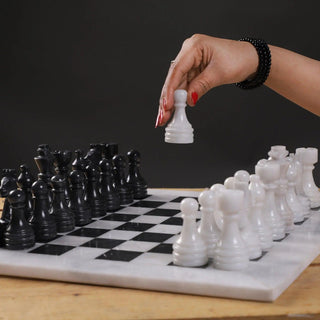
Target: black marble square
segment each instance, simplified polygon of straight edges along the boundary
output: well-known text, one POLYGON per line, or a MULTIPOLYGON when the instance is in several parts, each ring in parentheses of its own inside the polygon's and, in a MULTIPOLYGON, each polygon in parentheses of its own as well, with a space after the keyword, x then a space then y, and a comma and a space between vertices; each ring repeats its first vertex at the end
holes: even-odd
POLYGON ((36 249, 29 251, 29 253, 44 254, 50 255, 54 255, 58 256, 63 254, 68 251, 76 247, 72 246, 62 245, 49 244, 45 244, 41 246, 36 248, 36 249))
POLYGON ((166 203, 167 202, 153 201, 149 201, 141 200, 143 201, 139 201, 129 206, 134 207, 139 207, 152 208, 156 208, 166 203))
POLYGON ((108 260, 119 261, 123 261, 128 262, 134 259, 142 254, 142 252, 129 251, 121 250, 111 250, 97 257, 96 259, 108 260))
POLYGON ((81 247, 86 247, 99 248, 103 248, 110 249, 115 247, 126 241, 126 240, 109 239, 99 238, 95 238, 81 245, 81 247))
POLYGON ((170 244, 166 244, 162 243, 148 251, 150 252, 157 253, 172 254, 173 250, 172 246, 174 245, 170 244))
POLYGON ((195 197, 190 197, 184 196, 186 197, 179 196, 181 197, 178 197, 170 201, 171 202, 179 202, 180 203, 183 199, 188 198, 194 198, 196 200, 198 199, 195 197))
POLYGON ((162 222, 161 224, 176 225, 182 225, 183 223, 183 219, 180 217, 172 217, 162 222))
POLYGON ((128 222, 116 228, 115 230, 119 230, 134 231, 145 231, 154 226, 155 226, 155 224, 143 223, 138 223, 128 222))
POLYGON ((114 213, 110 215, 108 215, 100 220, 118 221, 129 221, 139 216, 139 215, 130 214, 120 213, 114 213))
POLYGON ((70 233, 68 233, 68 235, 75 236, 92 237, 92 238, 97 237, 109 231, 109 229, 90 228, 89 228, 80 228, 70 233))
POLYGON ((172 234, 154 233, 148 232, 144 232, 140 234, 132 239, 132 240, 139 241, 155 242, 160 243, 164 241, 165 241, 173 236, 172 234))
POLYGON ((145 215, 160 216, 167 216, 171 217, 179 213, 180 212, 179 210, 171 209, 162 209, 158 208, 153 210, 152 210, 149 212, 145 213, 145 215))

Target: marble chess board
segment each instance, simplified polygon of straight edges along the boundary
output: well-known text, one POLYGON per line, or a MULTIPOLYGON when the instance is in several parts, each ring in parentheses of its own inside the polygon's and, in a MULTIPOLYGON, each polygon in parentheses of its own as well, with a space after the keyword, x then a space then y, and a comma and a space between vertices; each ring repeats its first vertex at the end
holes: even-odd
POLYGON ((311 217, 296 226, 293 232, 281 241, 274 242, 274 246, 259 259, 249 262, 249 267, 243 271, 223 271, 214 269, 210 261, 206 266, 195 268, 179 267, 172 264, 172 245, 177 238, 182 227, 180 201, 187 196, 197 198, 199 192, 187 191, 149 189, 147 198, 122 207, 117 211, 100 218, 96 218, 90 223, 65 234, 59 234, 55 239, 45 243, 38 243, 32 248, 20 251, 11 251, 0 247, 0 274, 4 275, 121 287, 211 296, 264 301, 273 301, 287 288, 320 253, 320 211, 313 211, 311 217))

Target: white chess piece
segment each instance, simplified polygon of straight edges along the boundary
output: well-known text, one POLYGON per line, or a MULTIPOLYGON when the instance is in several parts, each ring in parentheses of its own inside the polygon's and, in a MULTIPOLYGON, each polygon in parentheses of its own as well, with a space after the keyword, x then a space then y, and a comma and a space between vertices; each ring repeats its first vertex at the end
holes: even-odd
POLYGON ((239 222, 240 232, 242 237, 244 241, 247 246, 249 257, 249 259, 256 259, 260 257, 262 253, 260 242, 257 232, 253 229, 251 221, 249 218, 251 203, 250 199, 250 195, 248 187, 249 179, 249 173, 244 170, 240 170, 235 173, 234 178, 234 189, 241 190, 244 192, 244 197, 243 206, 239 214, 239 222))
POLYGON ((165 129, 165 142, 170 143, 184 144, 193 143, 193 129, 187 118, 185 109, 187 104, 186 105, 187 97, 187 91, 182 89, 174 91, 174 103, 175 111, 172 119, 165 129))
POLYGON ((223 215, 220 209, 219 204, 219 198, 221 194, 221 191, 226 189, 224 185, 222 184, 217 183, 217 184, 212 185, 210 189, 214 194, 215 198, 215 204, 214 215, 215 221, 220 231, 222 230, 223 220, 223 215))
POLYGON ((221 193, 219 200, 221 209, 223 213, 223 218, 224 222, 221 237, 216 246, 214 257, 214 267, 223 270, 240 270, 244 269, 248 266, 249 258, 246 245, 240 234, 238 222, 238 214, 242 207, 243 203, 243 191, 239 190, 224 189, 221 193))
POLYGON ((301 162, 299 158, 299 150, 298 153, 296 148, 296 152, 294 156, 294 162, 297 169, 297 175, 295 189, 297 196, 299 201, 305 209, 307 213, 303 217, 308 218, 311 214, 311 203, 309 199, 305 193, 303 189, 302 181, 302 177, 303 167, 301 162))
POLYGON ((301 163, 303 167, 302 176, 302 184, 303 190, 309 199, 311 203, 311 208, 315 208, 320 207, 320 193, 319 189, 315 184, 314 180, 313 175, 314 164, 318 162, 318 149, 309 147, 307 148, 299 148, 295 150, 301 163))
POLYGON ((228 189, 234 189, 234 177, 229 177, 225 179, 224 184, 225 188, 228 189))
POLYGON ((250 176, 250 181, 249 188, 251 203, 252 203, 251 208, 251 212, 250 214, 253 230, 256 231, 259 237, 261 248, 265 252, 273 246, 272 232, 271 229, 264 219, 263 210, 265 202, 265 191, 263 186, 258 175, 254 174, 250 176))
POLYGON ((206 242, 208 257, 213 259, 213 255, 215 247, 220 235, 220 231, 217 226, 215 221, 214 214, 214 210, 216 206, 216 199, 213 191, 209 190, 204 190, 199 196, 198 200, 200 205, 201 215, 201 221, 199 226, 198 231, 202 238, 206 242))
POLYGON ((181 201, 180 208, 182 212, 183 224, 181 233, 178 239, 173 245, 173 261, 175 265, 187 267, 195 267, 204 265, 208 262, 207 249, 206 244, 200 235, 197 230, 196 223, 196 213, 198 209, 198 203, 195 199, 191 198, 186 198, 181 201))
POLYGON ((299 200, 295 191, 296 182, 297 178, 298 172, 296 164, 294 160, 294 154, 290 153, 288 158, 289 164, 288 171, 287 169, 288 188, 286 196, 287 197, 287 201, 289 206, 293 212, 294 216, 294 223, 300 222, 304 221, 304 217, 308 215, 308 209, 303 206, 299 200))
POLYGON ((265 220, 269 225, 271 227, 273 240, 282 240, 285 236, 285 230, 284 223, 277 209, 275 202, 275 197, 274 193, 277 188, 276 182, 277 182, 280 176, 280 164, 273 162, 269 162, 265 159, 259 161, 255 167, 255 172, 260 178, 264 186, 266 192, 266 196, 264 210, 264 214, 265 220))
POLYGON ((277 182, 277 187, 275 191, 275 200, 278 211, 283 219, 285 226, 285 232, 290 233, 294 228, 293 219, 294 221, 293 213, 288 204, 286 196, 287 192, 288 183, 287 178, 287 172, 289 164, 287 157, 288 153, 285 146, 280 145, 276 145, 271 147, 271 149, 268 153, 269 157, 268 161, 278 163, 280 166, 280 176, 277 182))

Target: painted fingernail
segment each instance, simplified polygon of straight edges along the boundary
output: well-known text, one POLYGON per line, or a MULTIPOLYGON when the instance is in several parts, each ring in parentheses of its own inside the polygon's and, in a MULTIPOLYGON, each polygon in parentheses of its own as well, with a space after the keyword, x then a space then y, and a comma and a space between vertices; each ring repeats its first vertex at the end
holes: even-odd
POLYGON ((192 92, 191 96, 192 98, 192 100, 194 104, 195 105, 198 99, 198 94, 196 92, 192 92))
POLYGON ((160 118, 160 113, 159 113, 156 120, 155 127, 156 129, 158 127, 160 118))
POLYGON ((160 116, 158 125, 161 125, 163 120, 163 110, 161 107, 160 112, 160 116))

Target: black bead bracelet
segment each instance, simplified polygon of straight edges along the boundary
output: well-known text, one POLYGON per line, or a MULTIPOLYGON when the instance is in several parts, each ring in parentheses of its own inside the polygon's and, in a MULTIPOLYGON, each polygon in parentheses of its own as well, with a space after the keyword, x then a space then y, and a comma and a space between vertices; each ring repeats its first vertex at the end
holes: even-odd
POLYGON ((271 54, 268 45, 264 40, 246 37, 239 40, 240 41, 245 41, 251 43, 255 48, 257 52, 259 59, 259 65, 256 74, 254 78, 249 80, 245 80, 241 82, 236 83, 236 87, 237 86, 243 89, 251 89, 256 88, 262 85, 266 80, 269 74, 271 66, 271 54))

